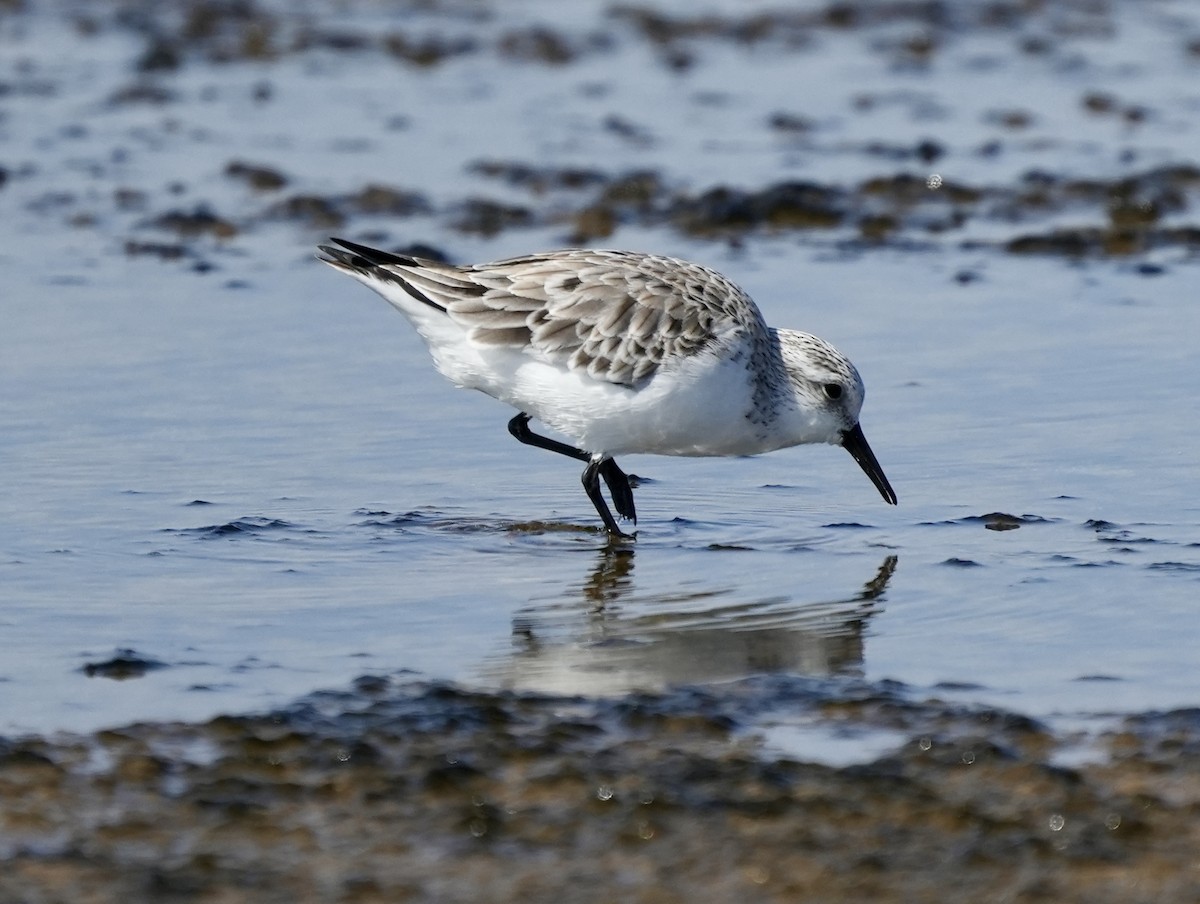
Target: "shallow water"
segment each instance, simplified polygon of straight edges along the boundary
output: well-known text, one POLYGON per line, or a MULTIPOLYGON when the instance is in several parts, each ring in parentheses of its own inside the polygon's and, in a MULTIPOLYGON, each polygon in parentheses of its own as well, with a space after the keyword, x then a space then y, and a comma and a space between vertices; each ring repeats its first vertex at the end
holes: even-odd
MULTIPOLYGON (((1188 3, 1118 3, 1106 14, 1067 4, 1002 28, 965 20, 936 27, 933 55, 911 59, 929 23, 886 19, 847 29, 812 27, 802 47, 777 37, 749 47, 713 33, 658 47, 601 5, 582 4, 572 20, 546 1, 482 16, 451 6, 401 16, 368 4, 299 13, 279 28, 370 33, 380 27, 471 37, 484 49, 416 70, 374 49, 311 48, 222 63, 186 55, 176 70, 135 72, 148 33, 93 4, 63 15, 39 4, 0 13, 0 262, 4 275, 0 338, 0 632, 0 732, 54 731, 263 708, 367 672, 409 671, 468 684, 607 694, 769 673, 896 680, 935 693, 1058 720, 1196 704, 1200 553, 1200 482, 1196 470, 1196 246, 1157 238, 1127 254, 1018 256, 1003 243, 1066 224, 1105 227, 1110 212, 1087 201, 973 207, 960 222, 916 210, 884 243, 865 242, 851 221, 825 229, 752 229, 705 238, 653 216, 620 223, 597 243, 677 254, 717 266, 749 290, 772 322, 824 335, 855 359, 869 387, 863 426, 901 501, 888 508, 844 451, 810 447, 742 461, 630 458, 621 464, 642 477, 637 544, 611 547, 597 531, 574 464, 512 442, 503 405, 445 385, 404 321, 367 292, 311 260, 312 246, 332 232, 385 245, 424 241, 462 260, 488 259, 569 242, 571 195, 527 192, 470 169, 480 159, 602 171, 652 170, 687 192, 723 185, 753 190, 787 178, 840 186, 902 172, 1019 194, 1030 169, 1109 184, 1168 165, 1196 164, 1200 18, 1188 3), (503 53, 488 43, 532 22, 563 30, 578 53, 560 64, 503 53), (473 196, 529 206, 532 224, 487 234, 462 228, 462 205, 473 196), (408 218, 344 201, 378 181, 424 194, 429 208, 408 218), (287 188, 259 193, 225 174, 228 162, 247 160, 287 174, 287 188), (120 682, 86 672, 123 649, 166 666, 120 682), (335 198, 340 224, 281 212, 273 204, 300 196, 335 198), (171 230, 166 211, 220 216, 236 234, 171 230), (900 152, 928 137, 944 147, 933 163, 900 152), (812 123, 795 133, 768 125, 783 110, 812 123), (662 63, 670 53, 691 55, 685 68, 662 63)), ((1156 200, 1158 225, 1195 226, 1196 186, 1187 182, 1156 200)))

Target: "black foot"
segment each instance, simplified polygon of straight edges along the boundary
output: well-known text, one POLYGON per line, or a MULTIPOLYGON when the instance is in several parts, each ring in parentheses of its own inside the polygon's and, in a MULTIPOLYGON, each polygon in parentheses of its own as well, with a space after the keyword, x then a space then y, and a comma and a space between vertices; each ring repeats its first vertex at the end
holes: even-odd
POLYGON ((599 478, 603 478, 608 488, 618 514, 636 524, 637 519, 632 486, 629 476, 624 473, 612 458, 606 458, 596 461, 590 453, 535 433, 529 429, 530 416, 523 412, 510 419, 507 430, 520 442, 580 460, 589 462, 582 479, 586 491, 610 533, 620 537, 630 536, 620 531, 608 507, 600 493, 599 478))
POLYGON ((629 478, 617 465, 614 459, 609 458, 602 461, 599 472, 608 487, 615 508, 622 517, 636 524, 637 519, 632 488, 629 478))
MULTIPOLYGON (((584 470, 581 480, 586 493, 596 509, 610 535, 617 537, 627 537, 631 536, 621 531, 601 493, 599 482, 599 478, 606 462, 612 459, 592 459, 584 470)), ((628 488, 628 482, 623 473, 618 470, 626 488, 628 488)), ((632 498, 630 493, 630 503, 632 498)))

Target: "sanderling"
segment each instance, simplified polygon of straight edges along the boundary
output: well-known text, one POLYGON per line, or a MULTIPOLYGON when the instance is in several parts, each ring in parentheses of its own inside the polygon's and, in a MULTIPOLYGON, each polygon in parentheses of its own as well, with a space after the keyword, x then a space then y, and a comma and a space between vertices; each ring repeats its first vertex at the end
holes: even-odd
POLYGON ((620 251, 564 250, 463 267, 390 253, 334 238, 340 248, 320 246, 323 261, 374 289, 409 319, 428 345, 437 369, 456 385, 481 391, 518 409, 507 428, 519 441, 585 462, 582 485, 610 534, 624 536, 599 490, 603 478, 618 514, 636 524, 632 486, 612 456, 628 452, 683 456, 743 456, 809 443, 829 443, 846 447, 889 504, 898 500, 858 423, 865 387, 854 365, 828 342, 806 333, 768 327, 754 302, 724 276, 706 267, 672 258, 620 251), (539 435, 528 428, 532 417, 575 441, 574 446, 539 435))

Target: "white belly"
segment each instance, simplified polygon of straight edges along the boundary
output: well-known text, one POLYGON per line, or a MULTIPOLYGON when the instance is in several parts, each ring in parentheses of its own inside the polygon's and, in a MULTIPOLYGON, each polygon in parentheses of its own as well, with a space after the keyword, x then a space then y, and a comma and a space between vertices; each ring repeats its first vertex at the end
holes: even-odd
POLYGON ((573 439, 581 449, 607 454, 644 453, 687 456, 749 455, 775 448, 748 418, 752 403, 752 386, 744 367, 712 355, 699 355, 665 368, 638 390, 602 382, 586 376, 531 361, 518 368, 511 395, 503 399, 573 439))

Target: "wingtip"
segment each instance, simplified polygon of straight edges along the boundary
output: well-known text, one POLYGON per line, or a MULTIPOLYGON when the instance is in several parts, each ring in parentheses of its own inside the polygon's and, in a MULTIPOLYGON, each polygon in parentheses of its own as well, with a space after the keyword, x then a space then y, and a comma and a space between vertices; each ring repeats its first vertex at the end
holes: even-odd
POLYGON ((342 271, 367 271, 384 264, 397 262, 401 260, 394 255, 337 237, 331 236, 328 241, 342 247, 335 247, 331 244, 318 244, 317 259, 342 271))
POLYGON ((330 242, 340 246, 344 249, 351 250, 370 250, 367 246, 357 245, 342 238, 334 236, 330 236, 329 239, 330 242))
POLYGON ((348 253, 340 249, 327 245, 319 244, 314 257, 319 261, 338 269, 351 269, 351 264, 348 253))
POLYGON ((410 256, 392 253, 337 237, 330 237, 330 241, 341 246, 341 249, 334 249, 329 246, 319 246, 336 257, 345 260, 355 266, 372 267, 388 265, 413 266, 420 262, 416 259, 410 256))

